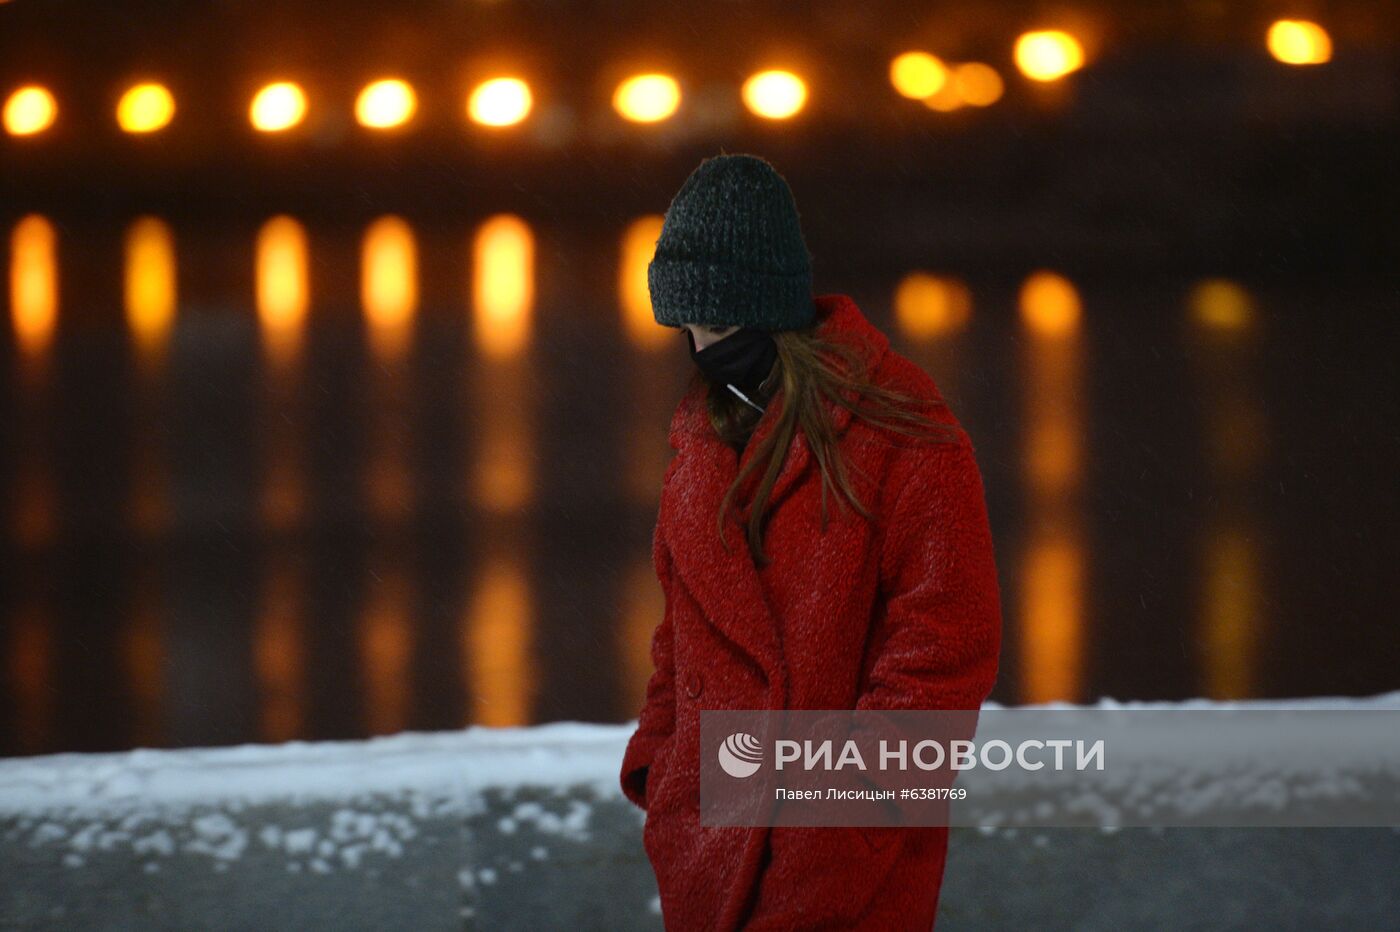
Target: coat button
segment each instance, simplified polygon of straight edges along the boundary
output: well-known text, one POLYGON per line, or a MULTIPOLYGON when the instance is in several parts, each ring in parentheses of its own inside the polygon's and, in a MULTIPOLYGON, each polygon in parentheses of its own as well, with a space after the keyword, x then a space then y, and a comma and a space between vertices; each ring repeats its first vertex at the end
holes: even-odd
POLYGON ((686 692, 691 698, 695 698, 699 696, 703 690, 703 680, 699 672, 691 670, 686 674, 685 683, 686 692))

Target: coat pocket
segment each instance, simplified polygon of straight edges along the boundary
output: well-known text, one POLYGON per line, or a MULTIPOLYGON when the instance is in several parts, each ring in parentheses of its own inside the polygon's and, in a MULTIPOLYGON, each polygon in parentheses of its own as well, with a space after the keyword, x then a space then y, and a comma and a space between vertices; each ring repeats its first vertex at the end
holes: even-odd
POLYGON ((661 792, 665 785, 669 769, 670 754, 675 745, 676 735, 674 731, 657 746, 648 769, 645 790, 645 797, 648 811, 662 798, 661 792))

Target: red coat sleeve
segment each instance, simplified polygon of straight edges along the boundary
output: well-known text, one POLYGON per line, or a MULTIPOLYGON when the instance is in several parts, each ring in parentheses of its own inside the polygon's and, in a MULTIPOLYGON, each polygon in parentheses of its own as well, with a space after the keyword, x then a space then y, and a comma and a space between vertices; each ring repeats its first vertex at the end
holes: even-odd
POLYGON ((644 704, 638 719, 638 726, 626 745, 621 767, 620 780, 624 795, 641 809, 646 809, 646 780, 651 761, 658 747, 674 731, 676 706, 674 686, 673 637, 670 558, 658 526, 654 535, 653 555, 655 567, 664 592, 665 606, 662 619, 653 632, 650 649, 654 670, 646 686, 644 704))

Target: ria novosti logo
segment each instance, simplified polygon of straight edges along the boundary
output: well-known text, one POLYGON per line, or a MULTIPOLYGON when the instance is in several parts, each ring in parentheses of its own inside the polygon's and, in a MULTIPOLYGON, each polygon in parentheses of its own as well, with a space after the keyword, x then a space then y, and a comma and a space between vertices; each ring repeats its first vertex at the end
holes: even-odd
POLYGON ((725 773, 732 777, 741 778, 750 776, 758 770, 762 762, 762 748, 758 739, 747 733, 739 732, 730 735, 721 745, 718 751, 719 762, 725 773))

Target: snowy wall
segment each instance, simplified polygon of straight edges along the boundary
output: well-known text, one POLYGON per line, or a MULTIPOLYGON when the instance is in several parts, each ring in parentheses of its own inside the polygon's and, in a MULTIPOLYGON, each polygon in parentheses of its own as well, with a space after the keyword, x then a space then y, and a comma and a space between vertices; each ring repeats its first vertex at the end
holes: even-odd
MULTIPOLYGON (((660 929, 654 882, 640 843, 641 814, 620 796, 616 770, 631 726, 564 724, 401 736, 365 741, 0 760, 0 926, 33 928, 660 929)), ((1400 920, 1400 829, 1026 829, 955 829, 939 927, 1119 928, 1164 925, 1193 928, 1395 926, 1400 920)), ((1368 700, 1307 700, 1307 704, 1400 708, 1400 692, 1368 700)))

